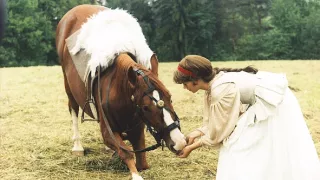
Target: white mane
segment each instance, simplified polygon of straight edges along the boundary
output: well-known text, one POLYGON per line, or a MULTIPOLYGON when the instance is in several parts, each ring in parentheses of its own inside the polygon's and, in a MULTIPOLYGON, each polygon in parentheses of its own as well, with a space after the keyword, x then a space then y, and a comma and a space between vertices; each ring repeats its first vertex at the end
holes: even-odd
POLYGON ((89 18, 87 22, 82 25, 75 45, 71 52, 74 55, 82 49, 92 56, 88 63, 88 67, 91 72, 95 72, 96 68, 100 65, 105 68, 112 64, 116 55, 122 52, 129 52, 136 56, 138 63, 143 65, 147 68, 151 68, 150 59, 153 54, 152 50, 149 47, 143 34, 140 26, 136 19, 126 11, 121 9, 107 9, 96 14, 89 18))

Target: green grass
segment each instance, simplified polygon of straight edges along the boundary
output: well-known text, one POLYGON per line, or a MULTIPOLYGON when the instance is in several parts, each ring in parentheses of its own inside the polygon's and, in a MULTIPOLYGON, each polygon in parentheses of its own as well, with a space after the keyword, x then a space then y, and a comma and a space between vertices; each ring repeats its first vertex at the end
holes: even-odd
MULTIPOLYGON (((87 122, 80 124, 83 146, 89 150, 85 157, 76 157, 71 154, 72 142, 71 119, 67 106, 67 97, 65 93, 61 66, 47 67, 0 68, 0 179, 22 179, 26 180, 43 179, 130 179, 130 173, 115 167, 111 152, 103 151, 104 146, 102 140, 98 124, 94 122, 87 122)), ((290 85, 299 101, 319 155, 320 153, 320 61, 253 61, 231 62, 213 62, 213 66, 224 67, 243 67, 249 65, 255 65, 258 69, 276 72, 286 72, 290 85)), ((160 148, 147 153, 148 162, 151 168, 140 173, 146 179, 214 179, 216 172, 218 150, 205 148, 196 149, 187 159, 179 159, 166 148, 163 152, 160 148)), ((203 92, 193 94, 183 89, 181 85, 173 84, 172 75, 178 63, 160 63, 160 78, 168 88, 172 94, 174 108, 181 119, 182 131, 186 134, 195 128, 201 125, 202 121, 201 115, 202 111, 203 92)), ((154 141, 148 133, 147 144, 152 145, 154 141)))

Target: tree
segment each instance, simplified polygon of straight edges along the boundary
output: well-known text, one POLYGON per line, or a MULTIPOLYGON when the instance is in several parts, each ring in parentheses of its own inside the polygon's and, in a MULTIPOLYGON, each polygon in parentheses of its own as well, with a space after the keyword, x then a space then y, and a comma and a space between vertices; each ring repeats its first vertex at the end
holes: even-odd
POLYGON ((287 0, 274 0, 272 8, 272 21, 275 27, 280 30, 281 33, 286 34, 290 36, 290 43, 293 49, 292 59, 302 59, 319 58, 320 52, 314 49, 319 43, 319 39, 318 35, 320 30, 315 27, 320 27, 320 21, 316 19, 319 14, 319 1, 316 0, 307 2, 303 0, 293 0, 295 1, 287 0))
POLYGON ((190 0, 171 0, 169 1, 154 1, 152 8, 153 12, 156 23, 157 33, 158 34, 157 39, 159 42, 160 47, 158 49, 163 57, 167 59, 170 58, 176 59, 180 59, 186 55, 187 51, 186 34, 187 10, 190 0))
POLYGON ((10 8, 8 16, 8 26, 2 46, 0 50, 0 64, 6 64, 10 66, 28 65, 45 64, 46 60, 45 54, 49 52, 52 48, 46 37, 51 35, 51 31, 47 29, 50 25, 43 13, 37 11, 38 1, 36 0, 32 0, 28 1, 9 1, 8 4, 10 8))
POLYGON ((0 42, 1 40, 5 29, 6 15, 6 0, 0 0, 0 42))
POLYGON ((70 0, 66 1, 62 0, 57 1, 45 0, 30 0, 26 1, 8 1, 8 18, 7 29, 0 48, 0 66, 20 66, 43 65, 49 65, 56 64, 57 57, 55 47, 55 31, 57 23, 68 10, 80 3, 81 4, 89 2, 84 0, 70 0))

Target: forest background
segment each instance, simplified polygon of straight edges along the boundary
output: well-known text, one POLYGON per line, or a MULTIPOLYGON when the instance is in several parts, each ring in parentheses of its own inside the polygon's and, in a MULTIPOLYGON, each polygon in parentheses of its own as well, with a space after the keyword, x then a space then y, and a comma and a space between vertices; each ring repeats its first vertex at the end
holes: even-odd
MULTIPOLYGON (((138 19, 150 47, 158 56, 160 62, 178 61, 187 54, 199 54, 208 58, 212 61, 239 60, 278 60, 283 59, 292 60, 319 59, 320 35, 320 0, 160 0, 108 0, 105 6, 112 8, 121 8, 127 10, 138 19)), ((5 33, 0 45, 0 67, 47 65, 55 65, 59 63, 55 47, 55 30, 59 21, 67 11, 79 4, 102 4, 96 0, 15 0, 7 2, 7 17, 5 33)))

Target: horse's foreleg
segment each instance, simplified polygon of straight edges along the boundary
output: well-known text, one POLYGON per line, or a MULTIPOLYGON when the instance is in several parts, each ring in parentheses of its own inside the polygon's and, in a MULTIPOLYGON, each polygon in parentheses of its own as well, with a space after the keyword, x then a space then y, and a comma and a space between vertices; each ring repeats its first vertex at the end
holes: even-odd
POLYGON ((73 138, 74 145, 72 149, 73 154, 79 156, 83 156, 84 154, 84 149, 81 143, 81 141, 79 129, 78 122, 78 118, 77 114, 75 110, 71 108, 72 123, 73 135, 72 140, 73 138))
POLYGON ((105 144, 116 152, 118 152, 117 153, 122 161, 126 164, 129 169, 131 173, 132 177, 133 180, 143 180, 143 178, 139 175, 134 159, 134 154, 131 152, 126 151, 119 147, 119 144, 123 147, 127 149, 132 149, 124 143, 122 138, 120 134, 116 132, 113 132, 114 138, 111 138, 111 136, 108 131, 105 122, 102 120, 100 120, 100 126, 103 139, 105 144))
MULTIPOLYGON (((130 171, 132 176, 132 180, 143 180, 143 178, 139 175, 134 159, 133 154, 130 152, 126 152, 120 148, 117 151, 119 156, 124 162, 126 164, 130 171)), ((120 135, 121 134, 116 133, 114 134, 117 140, 121 145, 122 146, 126 148, 126 149, 130 149, 123 141, 120 135)))
MULTIPOLYGON (((142 126, 132 130, 132 132, 128 132, 129 141, 130 141, 132 145, 134 150, 140 150, 145 148, 145 137, 144 130, 144 126, 142 123, 142 126)), ((149 169, 149 166, 146 160, 146 152, 137 152, 135 153, 136 157, 136 166, 139 171, 149 169)))

